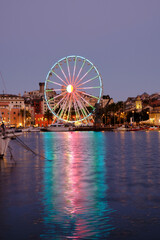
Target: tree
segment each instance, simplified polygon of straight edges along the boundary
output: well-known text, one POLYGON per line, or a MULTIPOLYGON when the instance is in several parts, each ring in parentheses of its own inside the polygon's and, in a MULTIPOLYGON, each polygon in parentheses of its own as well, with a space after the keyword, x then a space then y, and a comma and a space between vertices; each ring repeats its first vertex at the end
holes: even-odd
POLYGON ((22 123, 23 121, 24 125, 28 125, 26 124, 29 123, 31 117, 31 113, 27 110, 23 109, 20 109, 20 114, 22 117, 22 123))
POLYGON ((52 122, 53 118, 53 115, 49 109, 46 109, 48 110, 44 113, 44 117, 47 118, 48 124, 49 124, 50 119, 52 122))
POLYGON ((124 106, 124 102, 122 101, 118 101, 117 103, 113 103, 108 105, 104 110, 104 115, 106 120, 105 120, 107 124, 113 124, 111 125, 118 123, 120 123, 124 121, 124 117, 122 120, 121 117, 122 117, 120 113, 123 113, 124 106))

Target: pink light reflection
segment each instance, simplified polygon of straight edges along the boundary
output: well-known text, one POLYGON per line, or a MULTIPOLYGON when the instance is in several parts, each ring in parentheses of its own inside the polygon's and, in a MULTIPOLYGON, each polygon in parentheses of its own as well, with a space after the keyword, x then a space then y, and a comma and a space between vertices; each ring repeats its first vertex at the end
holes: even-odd
POLYGON ((75 226, 76 231, 75 233, 77 238, 79 238, 77 236, 81 236, 88 231, 86 227, 87 224, 84 218, 83 218, 83 215, 88 211, 87 206, 86 207, 88 193, 86 191, 86 184, 83 178, 83 173, 87 171, 87 166, 83 160, 83 156, 84 156, 82 152, 76 151, 78 150, 76 147, 79 140, 79 132, 75 133, 65 134, 66 141, 70 141, 68 152, 65 157, 67 158, 67 163, 65 166, 66 180, 65 178, 66 186, 64 194, 64 200, 66 204, 66 211, 69 216, 74 217, 78 215, 78 216, 82 216, 82 217, 78 218, 74 218, 76 219, 75 226), (82 166, 82 162, 84 163, 82 166))

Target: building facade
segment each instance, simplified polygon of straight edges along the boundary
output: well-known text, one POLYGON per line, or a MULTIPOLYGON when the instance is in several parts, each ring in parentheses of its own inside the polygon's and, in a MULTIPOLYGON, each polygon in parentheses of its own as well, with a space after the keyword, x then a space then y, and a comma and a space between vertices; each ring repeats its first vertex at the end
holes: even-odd
POLYGON ((24 124, 23 121, 22 111, 25 107, 24 100, 24 98, 19 95, 5 94, 0 94, 0 122, 4 122, 6 125, 20 126, 21 126, 24 124))

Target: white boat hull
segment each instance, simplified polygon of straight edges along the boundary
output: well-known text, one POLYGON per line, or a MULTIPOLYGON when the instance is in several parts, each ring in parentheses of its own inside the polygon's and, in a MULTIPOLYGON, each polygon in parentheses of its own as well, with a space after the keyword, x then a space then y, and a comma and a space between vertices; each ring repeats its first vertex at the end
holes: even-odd
POLYGON ((48 127, 46 130, 46 131, 51 132, 63 132, 70 131, 70 128, 68 127, 48 127))
POLYGON ((28 132, 40 132, 40 128, 34 127, 30 127, 29 129, 28 127, 28 132))

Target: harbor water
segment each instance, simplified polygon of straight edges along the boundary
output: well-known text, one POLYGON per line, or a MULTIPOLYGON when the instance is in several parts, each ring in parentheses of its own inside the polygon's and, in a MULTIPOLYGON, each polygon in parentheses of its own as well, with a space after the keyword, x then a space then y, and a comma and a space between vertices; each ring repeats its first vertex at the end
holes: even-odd
POLYGON ((50 132, 41 132, 25 133, 16 140, 11 140, 9 145, 10 149, 4 159, 0 161, 0 240, 26 240, 31 239, 35 240, 40 239, 44 240, 93 239, 123 240, 143 239, 148 240, 159 239, 160 235, 160 132, 156 131, 150 132, 141 131, 137 132, 64 132, 60 133, 50 132))

